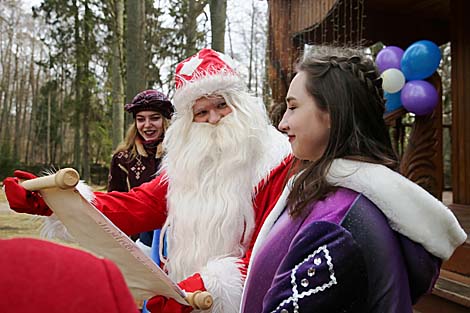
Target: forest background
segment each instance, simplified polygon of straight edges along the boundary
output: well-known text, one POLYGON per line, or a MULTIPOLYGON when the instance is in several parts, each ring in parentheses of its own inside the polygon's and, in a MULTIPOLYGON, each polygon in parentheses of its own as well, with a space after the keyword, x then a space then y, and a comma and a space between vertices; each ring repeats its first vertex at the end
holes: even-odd
POLYGON ((228 54, 239 63, 239 70, 244 77, 249 90, 269 103, 270 93, 266 78, 267 2, 256 0, 247 1, 227 0, 39 0, 0 0, 0 179, 12 175, 13 169, 24 169, 38 174, 43 170, 70 166, 79 170, 82 179, 97 184, 106 184, 108 166, 113 150, 122 139, 131 118, 124 113, 124 106, 141 90, 152 88, 164 91, 171 98, 173 91, 173 73, 176 64, 206 46, 228 54))
MULTIPOLYGON (((0 0, 0 180, 13 174, 13 169, 22 169, 38 174, 42 171, 56 168, 73 167, 80 171, 81 177, 90 183, 106 185, 109 163, 114 149, 123 138, 125 130, 132 119, 122 108, 141 90, 153 88, 163 91, 171 98, 173 93, 173 75, 176 64, 205 46, 228 54, 238 62, 237 70, 242 74, 250 92, 262 98, 268 109, 271 104, 271 91, 267 80, 268 30, 268 1, 251 0, 44 0, 0 0)), ((452 115, 450 91, 450 44, 441 45, 442 61, 438 70, 442 80, 443 96, 443 127, 444 189, 451 188, 451 140, 450 135, 452 115)), ((414 119, 412 114, 407 114, 402 121, 408 136, 414 119)), ((379 41, 368 49, 372 57, 384 46, 379 41)))

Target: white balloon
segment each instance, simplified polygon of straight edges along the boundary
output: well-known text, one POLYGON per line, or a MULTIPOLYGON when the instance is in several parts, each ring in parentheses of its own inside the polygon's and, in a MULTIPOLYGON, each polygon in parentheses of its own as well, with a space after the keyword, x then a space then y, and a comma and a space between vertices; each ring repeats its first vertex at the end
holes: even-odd
POLYGON ((394 68, 390 68, 390 69, 385 70, 381 75, 383 81, 382 84, 383 90, 389 93, 395 93, 401 90, 403 87, 405 83, 405 77, 403 73, 398 69, 394 68))

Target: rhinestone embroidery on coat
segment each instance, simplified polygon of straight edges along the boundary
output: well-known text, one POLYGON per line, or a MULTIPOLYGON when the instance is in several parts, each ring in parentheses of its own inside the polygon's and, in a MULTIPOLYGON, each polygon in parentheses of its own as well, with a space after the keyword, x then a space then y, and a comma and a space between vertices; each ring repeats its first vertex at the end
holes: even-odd
POLYGON ((293 312, 298 312, 299 308, 298 301, 303 298, 321 292, 337 283, 331 256, 330 257, 329 251, 326 245, 320 247, 293 268, 291 274, 292 295, 288 298, 282 301, 272 313, 277 312, 282 308, 282 312, 288 312, 284 306, 292 302, 294 310, 293 312), (326 261, 329 272, 329 281, 326 282, 320 285, 313 280, 316 273, 316 268, 321 265, 323 261, 326 261), (299 268, 305 264, 309 264, 308 271, 305 273, 301 273, 306 277, 297 277, 299 268), (301 289, 304 289, 309 286, 310 288, 299 293, 299 287, 296 281, 300 281, 301 289))
POLYGON ((141 176, 141 174, 146 168, 146 167, 142 162, 140 158, 141 157, 137 157, 136 159, 137 161, 135 165, 131 167, 131 169, 135 174, 136 179, 139 180, 141 176))

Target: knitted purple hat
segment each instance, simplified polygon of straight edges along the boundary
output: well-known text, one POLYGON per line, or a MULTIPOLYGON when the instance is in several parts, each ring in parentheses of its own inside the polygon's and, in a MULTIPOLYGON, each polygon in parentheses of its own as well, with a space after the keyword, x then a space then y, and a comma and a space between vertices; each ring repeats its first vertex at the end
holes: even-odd
POLYGON ((162 93, 158 91, 154 90, 146 90, 137 94, 133 99, 131 103, 125 105, 125 110, 131 113, 135 116, 138 112, 146 110, 155 111, 161 113, 165 118, 170 119, 174 111, 173 105, 167 97, 162 93))

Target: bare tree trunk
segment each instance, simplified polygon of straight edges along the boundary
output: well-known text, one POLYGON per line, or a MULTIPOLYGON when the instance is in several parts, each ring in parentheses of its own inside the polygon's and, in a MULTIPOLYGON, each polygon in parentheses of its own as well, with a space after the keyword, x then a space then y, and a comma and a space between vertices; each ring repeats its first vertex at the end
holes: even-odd
POLYGON ((255 84, 254 88, 255 92, 255 96, 258 97, 258 82, 259 84, 258 72, 260 68, 258 62, 259 64, 258 51, 258 46, 256 43, 254 46, 254 65, 255 63, 254 70, 254 78, 255 84))
POLYGON ((48 164, 50 164, 51 160, 50 150, 51 148, 51 138, 50 134, 51 128, 51 95, 52 91, 48 88, 47 103, 47 125, 46 132, 45 153, 45 159, 48 164))
MULTIPOLYGON (((263 76, 264 76, 263 83, 263 87, 262 91, 263 101, 266 107, 270 106, 271 99, 271 95, 269 81, 269 58, 270 50, 269 52, 270 47, 269 28, 266 24, 265 29, 265 35, 267 39, 265 43, 264 63, 264 67, 263 76)), ((269 26, 269 16, 266 22, 269 26)))
MULTIPOLYGON (((35 93, 35 76, 34 69, 35 71, 34 64, 34 53, 32 53, 29 66, 30 66, 29 71, 29 87, 31 91, 31 111, 30 115, 29 122, 28 132, 26 136, 26 145, 25 158, 24 163, 29 164, 30 149, 32 140, 33 128, 33 122, 35 111, 35 93)), ((34 52, 34 47, 33 50, 34 52)))
MULTIPOLYGON (((34 55, 32 53, 30 63, 30 73, 29 82, 31 90, 31 112, 30 116, 28 133, 27 138, 27 144, 26 148, 25 163, 29 165, 31 160, 34 162, 35 158, 35 149, 33 143, 37 133, 35 127, 35 123, 37 112, 37 105, 39 97, 39 84, 41 72, 41 68, 37 68, 36 75, 34 72, 35 69, 34 64, 34 55)), ((40 54, 40 58, 42 59, 45 50, 41 49, 40 54)))
POLYGON ((83 122, 82 120, 83 134, 82 172, 83 180, 90 182, 91 177, 90 172, 90 108, 92 104, 92 98, 90 82, 90 77, 91 75, 89 67, 89 63, 91 59, 90 44, 90 35, 92 30, 90 29, 91 21, 91 11, 88 5, 88 1, 84 1, 85 8, 84 11, 84 28, 83 54, 83 59, 78 62, 83 62, 83 72, 86 82, 85 87, 83 90, 83 101, 82 105, 83 111, 83 122))
MULTIPOLYGON (((18 104, 19 100, 18 98, 20 85, 19 78, 19 70, 18 65, 19 67, 18 56, 19 47, 17 44, 14 59, 14 68, 13 85, 11 99, 12 103, 15 98, 15 109, 14 130, 12 136, 10 136, 9 140, 12 145, 12 159, 17 161, 17 156, 18 152, 17 149, 19 130, 20 132, 19 125, 19 117, 20 117, 18 109, 19 109, 18 104)), ((11 116, 11 110, 10 113, 11 116)))
POLYGON ((180 57, 185 58, 194 55, 197 51, 196 43, 197 39, 197 19, 199 15, 201 15, 204 9, 208 2, 208 0, 188 0, 188 13, 185 17, 184 23, 185 27, 183 28, 186 39, 185 51, 185 55, 180 57))
POLYGON ((253 64, 253 60, 254 40, 255 19, 256 11, 254 0, 252 0, 251 24, 250 35, 250 44, 249 61, 249 65, 248 76, 249 74, 248 81, 248 88, 251 92, 252 86, 252 82, 253 64))
MULTIPOLYGON (((21 137, 19 153, 19 161, 23 163, 26 153, 26 147, 28 138, 27 137, 27 127, 26 127, 28 119, 29 114, 27 109, 30 102, 29 101, 31 94, 27 87, 29 84, 29 69, 25 69, 23 80, 24 82, 21 92, 24 97, 22 102, 23 104, 21 122, 21 137)), ((34 47, 31 49, 34 50, 34 47)))
POLYGON ((227 0, 210 0, 210 12, 212 40, 211 47, 215 50, 221 52, 225 52, 225 34, 226 18, 227 0))
POLYGON ((234 58, 233 45, 231 33, 231 24, 229 19, 227 16, 227 27, 229 43, 230 57, 233 58, 234 58))
MULTIPOLYGON (((2 93, 0 99, 2 102, 2 108, 0 120, 0 145, 3 147, 1 148, 10 150, 10 147, 8 147, 6 142, 7 138, 7 133, 9 126, 9 118, 10 110, 9 106, 10 100, 10 79, 11 63, 12 51, 13 33, 12 29, 8 34, 8 41, 6 51, 5 58, 2 62, 2 67, 3 71, 2 76, 1 89, 2 93)), ((4 154, 7 151, 3 151, 4 154)))
MULTIPOLYGON (((64 66, 62 63, 60 74, 60 79, 58 85, 58 107, 57 111, 59 116, 63 116, 64 98, 66 93, 65 84, 65 73, 64 66)), ((63 155, 64 144, 60 143, 57 148, 55 154, 59 164, 64 164, 63 155)), ((66 123, 64 119, 59 119, 59 124, 57 130, 61 138, 65 138, 65 134, 64 129, 66 123)))
POLYGON ((112 144, 114 150, 123 139, 124 135, 124 117, 123 102, 124 98, 123 91, 122 68, 123 30, 123 15, 124 7, 123 0, 115 0, 114 5, 114 11, 115 17, 113 20, 114 41, 112 43, 112 49, 113 53, 111 59, 112 102, 112 117, 113 115, 112 126, 113 131, 112 144))
POLYGON ((73 162, 75 168, 82 172, 81 162, 81 149, 80 140, 81 136, 80 132, 81 110, 80 102, 82 99, 82 95, 81 82, 83 75, 83 70, 82 66, 80 62, 81 58, 80 53, 82 47, 80 45, 81 36, 80 35, 80 29, 79 10, 77 5, 76 0, 73 0, 74 11, 74 39, 76 62, 76 75, 74 83, 75 101, 74 124, 74 158, 73 162))
MULTIPOLYGON (((126 44, 126 75, 126 103, 130 103, 135 95, 146 88, 146 75, 144 66, 145 62, 144 44, 145 24, 145 0, 126 1, 127 15, 126 44)), ((133 121, 129 116, 126 120, 126 125, 129 125, 133 121)))
POLYGON ((20 68, 15 70, 16 80, 18 81, 17 86, 15 92, 15 109, 16 113, 15 118, 15 134, 12 139, 13 139, 13 160, 19 161, 20 152, 21 144, 23 136, 22 117, 23 113, 23 104, 25 92, 24 88, 25 82, 25 78, 23 64, 18 64, 18 57, 16 57, 15 63, 15 67, 21 66, 20 68))

